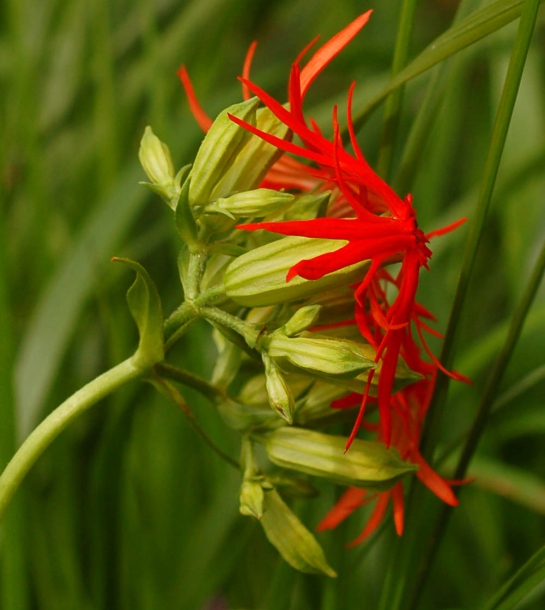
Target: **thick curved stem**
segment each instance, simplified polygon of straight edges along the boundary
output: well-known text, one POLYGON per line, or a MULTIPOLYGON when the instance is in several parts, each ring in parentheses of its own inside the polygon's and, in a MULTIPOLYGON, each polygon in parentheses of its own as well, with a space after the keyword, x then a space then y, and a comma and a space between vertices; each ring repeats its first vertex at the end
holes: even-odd
POLYGON ((142 375, 144 371, 135 365, 132 356, 93 380, 75 393, 59 406, 45 419, 38 426, 26 439, 8 464, 0 477, 0 520, 1 520, 13 496, 27 473, 40 456, 56 437, 77 417, 90 407, 127 382, 142 375))

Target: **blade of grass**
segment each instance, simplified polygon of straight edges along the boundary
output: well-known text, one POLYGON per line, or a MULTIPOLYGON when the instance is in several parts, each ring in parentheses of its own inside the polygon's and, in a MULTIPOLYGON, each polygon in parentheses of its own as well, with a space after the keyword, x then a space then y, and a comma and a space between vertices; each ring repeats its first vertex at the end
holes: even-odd
POLYGON ((359 111, 355 114, 354 123, 356 129, 360 128, 372 112, 395 90, 442 61, 500 29, 520 16, 524 0, 497 0, 474 12, 440 36, 404 69, 393 78, 388 85, 359 111))
POLYGON ((19 417, 19 438, 25 438, 35 425, 45 401, 51 384, 86 299, 89 295, 93 285, 101 275, 99 269, 114 254, 113 250, 143 205, 147 194, 137 183, 141 173, 135 163, 127 170, 110 196, 100 203, 90 216, 72 252, 68 253, 38 305, 27 326, 15 367, 15 386, 19 417))
POLYGON ((526 597, 541 587, 541 598, 544 592, 543 585, 545 578, 545 546, 540 549, 514 574, 488 603, 481 610, 511 610, 517 606, 526 597))
MULTIPOLYGON (((545 243, 544 243, 528 285, 512 318, 508 334, 497 358, 481 398, 478 411, 458 462, 453 478, 459 480, 464 478, 469 464, 482 435, 503 376, 521 333, 526 317, 534 299, 545 272, 545 243)), ((415 608, 418 601, 419 595, 428 574, 441 541, 442 535, 447 526, 449 518, 452 512, 452 506, 442 505, 430 539, 430 544, 422 560, 422 568, 414 586, 412 602, 407 608, 415 608)), ((527 3, 532 5, 532 0, 527 3)))
MULTIPOLYGON (((440 360, 447 369, 452 368, 456 334, 465 302, 474 265, 483 233, 485 229, 502 154, 507 136, 508 130, 537 16, 540 0, 528 0, 524 6, 523 17, 520 22, 504 87, 498 109, 484 172, 484 177, 476 209, 472 221, 460 272, 460 276, 444 341, 440 360)), ((437 437, 437 431, 444 407, 450 378, 445 375, 439 375, 437 384, 425 427, 423 443, 423 454, 429 457, 433 451, 434 441, 437 437)))
MULTIPOLYGON (((467 290, 479 244, 487 220, 490 203, 513 109, 515 102, 539 7, 539 0, 528 0, 525 4, 517 33, 492 136, 485 168, 484 178, 462 265, 462 269, 440 360, 447 368, 451 367, 454 354, 454 338, 467 290)), ((409 499, 408 513, 411 533, 404 542, 404 549, 398 543, 398 552, 391 563, 383 596, 381 608, 394 610, 402 606, 404 596, 408 593, 406 608, 416 608, 424 588, 429 570, 450 511, 443 509, 422 560, 421 543, 417 537, 424 526, 418 516, 424 514, 417 505, 422 499, 422 492, 416 488, 409 499), (415 564, 421 566, 416 577, 412 576, 415 564)), ((448 387, 448 376, 440 375, 425 426, 422 453, 427 460, 432 454, 437 438, 437 434, 448 387)), ((505 346, 514 344, 518 338, 522 325, 543 271, 538 265, 514 319, 505 346)), ((496 373, 492 373, 489 399, 491 403, 507 362, 507 357, 498 362, 496 373)), ((479 432, 475 439, 473 433, 468 444, 468 455, 463 459, 464 467, 459 469, 455 478, 461 478, 460 473, 465 471, 466 459, 471 456, 482 429, 483 420, 479 417, 476 427, 479 432)))
MULTIPOLYGON (((388 181, 390 176, 395 140, 398 128, 403 97, 404 87, 400 86, 391 93, 386 103, 382 135, 377 164, 377 173, 388 181)), ((404 0, 402 5, 391 71, 393 79, 403 69, 407 61, 416 8, 417 0, 404 0)))

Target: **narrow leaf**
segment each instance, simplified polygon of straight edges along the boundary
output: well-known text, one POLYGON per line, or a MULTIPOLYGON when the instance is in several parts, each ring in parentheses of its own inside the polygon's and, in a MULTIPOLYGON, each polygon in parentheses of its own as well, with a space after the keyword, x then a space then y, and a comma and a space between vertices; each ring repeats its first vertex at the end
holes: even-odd
POLYGON ((360 127, 370 113, 379 105, 394 91, 406 83, 442 61, 500 29, 520 16, 524 0, 496 0, 469 15, 458 23, 447 30, 432 43, 403 70, 396 75, 385 88, 368 103, 355 117, 354 123, 356 127, 360 127))

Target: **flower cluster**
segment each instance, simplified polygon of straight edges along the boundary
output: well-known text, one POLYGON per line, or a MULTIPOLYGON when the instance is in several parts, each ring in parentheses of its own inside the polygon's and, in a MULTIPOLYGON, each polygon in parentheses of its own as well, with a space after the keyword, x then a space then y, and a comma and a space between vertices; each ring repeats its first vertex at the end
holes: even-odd
MULTIPOLYGON (((340 319, 320 319, 312 332, 333 333, 345 329, 352 338, 355 330, 372 350, 375 366, 367 369, 360 388, 347 384, 343 396, 330 404, 335 409, 358 408, 346 447, 348 451, 362 426, 386 447, 394 447, 404 461, 418 466, 417 477, 442 500, 452 505, 457 503, 451 485, 427 464, 419 450, 421 432, 439 369, 457 379, 465 379, 462 375, 445 371, 426 344, 425 333, 441 336, 428 325, 435 317, 416 300, 420 271, 427 268, 432 252, 429 247, 430 240, 459 226, 464 220, 428 234, 418 227, 411 194, 402 198, 369 166, 357 142, 351 112, 354 84, 349 88, 347 106, 347 127, 352 153, 343 142, 336 107, 332 115, 333 137, 329 140, 314 121, 305 116, 303 102, 311 84, 330 61, 350 42, 369 20, 369 10, 318 49, 302 68, 303 57, 315 41, 304 50, 292 65, 288 83, 288 104, 282 104, 250 80, 249 72, 255 44, 250 49, 241 79, 245 100, 255 95, 268 110, 297 140, 267 130, 241 116, 229 115, 232 122, 283 153, 262 178, 260 187, 302 195, 331 192, 327 209, 316 216, 297 216, 297 212, 236 225, 244 233, 262 230, 280 235, 322 241, 329 245, 324 251, 292 262, 283 277, 287 285, 297 281, 318 282, 356 266, 358 277, 342 289, 350 291, 352 310, 340 319), (402 387, 396 382, 400 368, 405 366, 412 371, 412 379, 402 387), (366 409, 368 403, 376 403, 378 409, 366 409), (308 166, 295 158, 307 160, 308 166)), ((403 485, 399 480, 387 490, 350 487, 320 525, 319 529, 333 528, 357 507, 376 499, 374 510, 357 543, 369 536, 380 523, 391 499, 396 530, 401 535, 403 527, 403 485)), ((180 74, 194 115, 203 129, 209 130, 211 123, 197 101, 186 71, 183 67, 180 74)), ((300 293, 293 292, 291 298, 295 303, 300 293)), ((232 287, 230 296, 236 299, 236 290, 232 287)))

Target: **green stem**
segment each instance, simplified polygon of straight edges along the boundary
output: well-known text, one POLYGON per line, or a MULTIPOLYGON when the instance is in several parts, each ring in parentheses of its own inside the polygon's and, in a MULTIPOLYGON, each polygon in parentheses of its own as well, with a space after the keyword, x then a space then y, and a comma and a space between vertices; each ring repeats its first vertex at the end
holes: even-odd
POLYGON ((176 381, 186 386, 193 388, 210 401, 211 403, 216 404, 222 401, 226 398, 224 393, 206 380, 192 373, 183 370, 163 362, 154 366, 154 370, 160 377, 176 381))
POLYGON ((187 273, 187 279, 184 285, 187 300, 193 302, 200 295, 200 287, 205 268, 208 255, 207 249, 204 247, 195 252, 190 252, 187 273))
POLYGON ((175 387, 167 381, 156 375, 154 382, 166 397, 170 398, 174 403, 178 405, 189 421, 197 433, 211 449, 225 461, 238 470, 240 470, 240 464, 225 453, 213 442, 203 429, 192 412, 188 407, 183 397, 175 387))
MULTIPOLYGON (((403 84, 391 93, 386 103, 385 110, 381 143, 377 165, 377 173, 388 181, 391 171, 394 145, 399 123, 404 90, 403 84)), ((404 0, 401 11, 391 71, 392 78, 404 68, 407 62, 410 42, 413 26, 417 0, 404 0)))
POLYGON ((26 474, 43 452, 51 443, 72 421, 97 402, 129 381, 142 375, 144 371, 140 368, 135 366, 131 357, 98 377, 79 390, 58 407, 29 435, 8 464, 0 477, 0 521, 3 516, 9 503, 26 474))
POLYGON ((225 291, 223 285, 215 286, 199 295, 192 303, 184 301, 169 317, 164 323, 165 347, 166 352, 177 342, 187 329, 199 316, 198 308, 204 306, 209 305, 220 301, 225 298, 225 291))
POLYGON ((241 319, 215 307, 201 307, 199 311, 203 318, 213 323, 216 323, 233 331, 243 337, 249 347, 253 349, 259 337, 260 332, 241 319))

